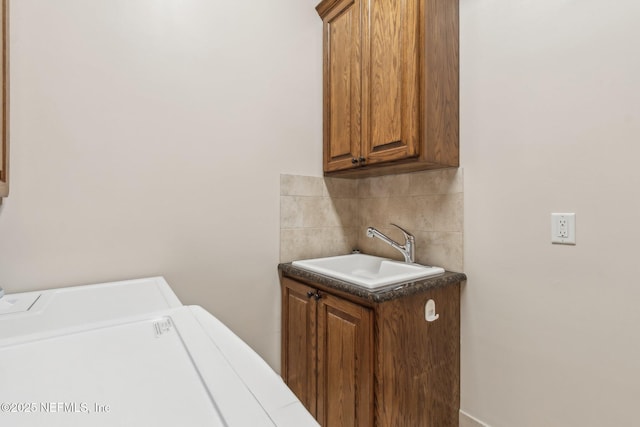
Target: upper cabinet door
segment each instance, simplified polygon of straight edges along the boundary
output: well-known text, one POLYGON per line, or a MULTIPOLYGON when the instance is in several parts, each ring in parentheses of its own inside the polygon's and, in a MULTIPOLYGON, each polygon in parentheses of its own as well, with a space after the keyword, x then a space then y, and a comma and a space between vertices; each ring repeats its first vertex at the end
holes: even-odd
POLYGON ((317 9, 323 20, 323 68, 324 80, 323 90, 324 94, 323 119, 324 150, 324 171, 334 171, 356 167, 361 151, 360 143, 361 135, 361 16, 361 0, 342 0, 340 1, 326 1, 318 5, 317 9))
POLYGON ((364 16, 369 18, 370 22, 363 29, 363 154, 367 165, 418 156, 419 152, 419 115, 420 111, 419 52, 419 0, 369 0, 364 7, 364 16))
POLYGON ((8 118, 8 108, 9 106, 8 99, 8 13, 7 4, 8 0, 0 0, 0 30, 2 49, 2 57, 0 61, 0 163, 0 201, 9 194, 9 178, 8 174, 9 162, 8 118))

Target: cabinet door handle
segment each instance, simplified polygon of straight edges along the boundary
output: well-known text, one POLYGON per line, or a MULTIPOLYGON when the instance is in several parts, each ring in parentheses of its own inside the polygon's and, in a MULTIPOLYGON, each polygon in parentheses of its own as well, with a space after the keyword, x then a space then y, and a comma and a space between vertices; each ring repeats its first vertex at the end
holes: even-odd
POLYGON ((358 159, 354 157, 353 159, 352 157, 352 164, 356 164, 360 161, 358 159))
POLYGON ((361 156, 362 157, 359 157, 358 161, 360 162, 358 163, 364 164, 366 162, 366 158, 361 156))
POLYGON ((307 297, 309 298, 314 297, 316 300, 317 301, 321 299, 322 297, 322 295, 318 292, 320 291, 308 291, 307 293, 307 297))

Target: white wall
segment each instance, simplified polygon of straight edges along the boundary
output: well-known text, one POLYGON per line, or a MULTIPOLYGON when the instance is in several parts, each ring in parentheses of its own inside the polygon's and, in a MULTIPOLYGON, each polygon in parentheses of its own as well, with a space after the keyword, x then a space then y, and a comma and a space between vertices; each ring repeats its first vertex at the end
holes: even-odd
POLYGON ((463 294, 462 355, 462 410, 494 427, 556 427, 623 426, 640 425, 635 412, 640 391, 640 292, 639 279, 640 154, 640 3, 633 0, 547 0, 525 1, 501 0, 461 0, 461 149, 465 178, 465 270, 469 279, 463 294), (573 247, 550 244, 550 212, 575 212, 577 216, 577 245, 573 247))
POLYGON ((0 209, 0 284, 10 292, 163 274, 185 304, 200 304, 218 316, 275 366, 279 366, 279 289, 277 275, 279 228, 279 173, 321 174, 321 21, 314 9, 315 1, 283 0, 265 1, 203 0, 20 0, 11 2, 11 193, 0 209))

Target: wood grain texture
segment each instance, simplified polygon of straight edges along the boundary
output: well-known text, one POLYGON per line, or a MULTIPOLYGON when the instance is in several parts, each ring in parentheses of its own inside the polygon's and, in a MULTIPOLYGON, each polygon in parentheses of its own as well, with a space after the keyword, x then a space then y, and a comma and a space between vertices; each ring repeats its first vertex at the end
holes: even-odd
POLYGON ((330 82, 329 87, 331 104, 329 110, 330 139, 331 143, 331 154, 333 158, 345 156, 353 158, 351 139, 351 110, 351 88, 352 80, 351 76, 352 66, 352 31, 353 11, 349 9, 344 11, 339 18, 332 21, 329 26, 329 48, 331 53, 329 57, 329 76, 330 82))
POLYGON ((334 9, 345 0, 323 0, 316 6, 316 10, 320 17, 323 18, 333 9, 334 9))
POLYGON ((412 64, 404 64, 401 21, 401 7, 404 1, 386 0, 370 0, 369 16, 371 16, 369 40, 370 46, 369 51, 370 67, 367 71, 370 79, 368 98, 370 105, 370 142, 369 147, 372 152, 377 148, 402 139, 401 123, 402 119, 402 76, 403 70, 412 64))
POLYGON ((380 305, 376 312, 376 331, 378 339, 376 343, 376 400, 375 405, 377 425, 381 427, 452 427, 458 425, 460 374, 460 325, 459 284, 429 291, 419 296, 394 300, 380 305), (424 308, 428 298, 436 301, 436 310, 440 317, 435 322, 425 322, 424 308))
POLYGON ((281 281, 282 287, 282 365, 281 369, 283 379, 312 415, 316 416, 316 380, 317 376, 316 367, 316 314, 317 306, 314 300, 308 297, 308 292, 315 292, 314 289, 292 280, 283 277, 281 281))
POLYGON ((402 112, 402 136, 406 149, 405 159, 420 155, 421 147, 420 129, 423 124, 421 120, 422 104, 424 100, 420 97, 422 81, 420 79, 421 66, 420 61, 423 54, 420 33, 423 23, 421 19, 423 2, 419 0, 404 0, 403 15, 401 19, 402 37, 402 61, 404 65, 402 75, 402 102, 401 106, 402 112))
POLYGON ((370 427, 373 422, 373 379, 372 316, 369 309, 328 294, 323 294, 323 298, 319 300, 318 315, 318 389, 317 418, 322 427, 370 427))
POLYGON ((324 140, 323 161, 325 170, 339 170, 353 167, 352 159, 360 157, 360 146, 361 130, 360 126, 361 104, 360 76, 361 72, 361 18, 361 0, 345 0, 331 3, 331 8, 317 6, 323 13, 323 65, 324 69, 323 100, 323 126, 324 140))
POLYGON ((407 75, 417 72, 417 58, 415 54, 408 56, 406 46, 407 40, 412 40, 416 37, 407 37, 406 20, 415 14, 407 13, 407 0, 372 0, 363 6, 366 23, 363 27, 362 120, 362 154, 366 161, 361 167, 376 168, 380 164, 415 157, 419 150, 419 134, 411 135, 407 133, 406 123, 417 122, 418 117, 413 110, 404 108, 408 102, 416 106, 418 97, 413 95, 413 86, 406 86, 407 75), (406 97, 409 93, 413 100, 406 97))
MULTIPOLYGON (((324 427, 344 426, 371 427, 457 427, 460 395, 460 283, 433 288, 418 293, 379 303, 375 303, 354 295, 348 295, 320 286, 307 281, 308 286, 298 282, 301 290, 318 288, 323 296, 317 306, 317 418, 324 427), (435 322, 426 322, 424 316, 425 303, 432 298, 436 303, 436 311, 440 317, 435 322)), ((286 349, 285 338, 292 339, 292 334, 283 330, 283 354, 287 353, 289 358, 295 357, 295 351, 304 356, 306 351, 298 347, 293 351, 286 349)), ((283 299, 283 317, 290 316, 288 309, 283 299)), ((283 287, 289 282, 296 282, 283 276, 283 287)))
POLYGON ((0 203, 2 203, 2 198, 8 196, 9 192, 9 91, 8 76, 9 78, 8 27, 9 23, 8 0, 1 0, 0 9, 0 27, 2 56, 0 74, 2 81, 0 84, 0 178, 0 203))
MULTIPOLYGON (((371 176, 459 166, 459 87, 458 33, 459 29, 458 0, 369 0, 351 9, 355 13, 359 10, 361 22, 359 38, 352 31, 349 37, 357 43, 358 53, 351 55, 361 66, 361 79, 359 87, 352 76, 349 102, 331 102, 345 99, 346 88, 335 76, 345 72, 331 71, 331 54, 337 58, 348 56, 350 47, 341 42, 329 47, 330 39, 325 30, 324 117, 325 174, 346 177, 371 176), (359 111, 359 150, 353 142, 358 139, 352 132, 348 154, 343 136, 347 127, 355 132, 354 109, 359 111), (350 157, 363 157, 366 161, 352 164, 350 157), (347 115, 352 122, 346 127, 347 115), (335 109, 335 115, 329 111, 335 109)), ((326 0, 316 7, 324 19, 345 4, 334 0, 326 0)), ((352 69, 351 76, 359 74, 352 69)))
POLYGON ((325 172, 326 176, 338 178, 349 178, 353 179, 362 178, 395 174, 408 173, 412 172, 448 168, 438 163, 432 163, 420 161, 414 158, 405 160, 395 161, 346 170, 334 171, 329 173, 325 172))
POLYGON ((450 0, 424 0, 424 8, 422 30, 422 51, 425 52, 422 70, 424 110, 422 114, 424 150, 421 159, 427 162, 455 167, 459 166, 459 2, 450 0))

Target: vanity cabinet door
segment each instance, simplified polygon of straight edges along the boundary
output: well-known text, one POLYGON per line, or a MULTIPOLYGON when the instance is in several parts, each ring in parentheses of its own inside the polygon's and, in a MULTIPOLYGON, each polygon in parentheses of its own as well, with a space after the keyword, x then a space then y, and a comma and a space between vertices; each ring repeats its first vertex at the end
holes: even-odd
POLYGON ((316 290, 291 279, 282 278, 282 376, 285 382, 312 415, 316 416, 316 317, 317 303, 311 296, 316 290))
POLYGON ((371 310, 329 294, 323 294, 318 301, 317 322, 318 337, 317 420, 324 427, 371 427, 373 423, 373 339, 372 314, 371 310))

